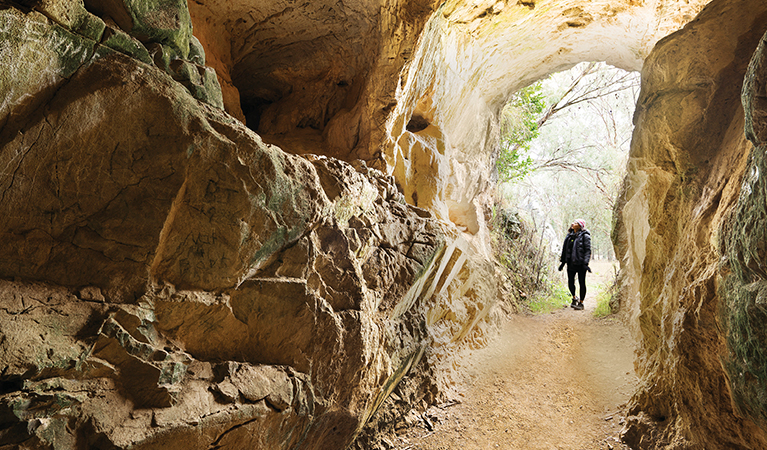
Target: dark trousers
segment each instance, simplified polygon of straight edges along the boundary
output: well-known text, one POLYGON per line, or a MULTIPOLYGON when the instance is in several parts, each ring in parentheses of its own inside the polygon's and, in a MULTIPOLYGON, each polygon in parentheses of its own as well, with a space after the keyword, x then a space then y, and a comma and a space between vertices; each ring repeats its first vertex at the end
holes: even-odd
POLYGON ((575 281, 575 275, 578 274, 578 279, 580 290, 580 299, 582 302, 586 295, 586 274, 587 270, 586 266, 570 264, 568 262, 567 266, 568 282, 568 287, 571 294, 574 298, 576 292, 575 281))

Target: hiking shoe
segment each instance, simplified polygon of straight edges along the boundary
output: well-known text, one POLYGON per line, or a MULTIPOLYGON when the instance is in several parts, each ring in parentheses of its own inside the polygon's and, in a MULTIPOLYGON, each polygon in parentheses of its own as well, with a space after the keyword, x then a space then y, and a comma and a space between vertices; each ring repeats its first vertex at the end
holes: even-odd
POLYGON ((579 299, 577 297, 573 297, 572 302, 570 306, 572 308, 577 308, 578 302, 579 304, 579 299))
POLYGON ((576 310, 583 310, 584 308, 583 304, 582 302, 578 302, 573 308, 576 310))

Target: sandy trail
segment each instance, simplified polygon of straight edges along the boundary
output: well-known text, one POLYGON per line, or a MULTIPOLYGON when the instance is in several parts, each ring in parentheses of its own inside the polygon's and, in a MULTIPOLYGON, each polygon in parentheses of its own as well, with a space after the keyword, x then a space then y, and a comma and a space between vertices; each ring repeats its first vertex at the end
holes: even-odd
POLYGON ((622 448, 617 438, 623 422, 622 407, 628 400, 636 384, 633 366, 633 343, 624 325, 616 318, 597 319, 591 315, 596 305, 596 287, 611 268, 593 263, 595 274, 587 281, 590 290, 584 303, 584 312, 566 308, 541 316, 515 316, 504 326, 498 338, 488 347, 475 353, 461 392, 461 403, 431 408, 416 420, 409 420, 416 425, 400 430, 394 448, 434 450, 463 449, 586 450, 622 448))

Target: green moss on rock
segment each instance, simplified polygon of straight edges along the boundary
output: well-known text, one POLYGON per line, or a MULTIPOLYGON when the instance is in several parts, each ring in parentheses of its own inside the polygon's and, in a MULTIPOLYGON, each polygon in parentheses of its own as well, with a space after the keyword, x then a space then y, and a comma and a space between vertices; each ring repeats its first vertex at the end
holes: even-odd
POLYGON ((0 23, 5 24, 0 29, 0 39, 4 44, 2 51, 4 61, 10 61, 11 71, 3 70, 6 76, 11 75, 15 69, 24 69, 28 72, 52 72, 63 78, 68 78, 90 58, 96 43, 94 40, 72 33, 58 24, 52 23, 43 16, 37 13, 24 14, 12 8, 0 11, 0 23))
POLYGON ((72 25, 71 30, 75 33, 98 42, 100 41, 106 28, 106 24, 99 18, 89 13, 85 12, 85 14, 80 15, 76 21, 72 25))
POLYGON ((106 26, 103 20, 87 11, 82 0, 42 0, 35 3, 35 9, 41 11, 49 18, 65 28, 77 34, 98 42, 101 38, 106 26))
POLYGON ((120 30, 111 27, 107 29, 102 45, 124 54, 125 54, 147 64, 152 64, 153 60, 148 51, 141 42, 120 30))
POLYGON ((767 425, 767 331, 764 326, 767 322, 767 254, 767 181, 762 175, 767 168, 765 153, 767 147, 761 145, 753 152, 737 208, 722 234, 721 246, 725 251, 731 272, 723 280, 720 286, 720 294, 723 300, 720 312, 727 334, 727 343, 730 354, 724 364, 729 376, 735 401, 742 411, 758 422, 767 425))
POLYGON ((196 64, 201 65, 205 65, 206 58, 204 49, 201 43, 196 37, 192 36, 190 40, 190 51, 188 56, 188 60, 196 64))
MULTIPOLYGON (((185 86, 195 98, 212 106, 223 109, 223 95, 214 69, 204 66, 205 58, 204 49, 198 40, 192 36, 191 21, 186 2, 171 0, 127 0, 116 7, 132 18, 132 25, 129 31, 106 25, 103 20, 87 11, 81 2, 58 2, 50 0, 35 6, 45 14, 34 11, 26 13, 12 7, 0 11, 0 39, 4 44, 0 56, 11 63, 0 75, 0 91, 6 100, 6 109, 12 108, 15 101, 35 94, 59 79, 68 78, 90 60, 119 52, 147 64, 154 64, 185 86)), ((10 111, 0 110, 0 121, 10 111)))
POLYGON ((43 92, 52 90, 81 67, 92 57, 96 44, 94 40, 75 34, 55 23, 39 12, 24 13, 16 8, 10 7, 0 11, 0 60, 4 61, 3 69, 0 73, 0 97, 4 99, 0 109, 0 127, 13 109, 21 116, 22 110, 33 109, 46 99, 43 92))
POLYGON ((184 85, 195 98, 218 108, 223 109, 223 96, 220 85, 213 68, 201 66, 186 60, 175 60, 170 63, 170 73, 174 79, 184 85))
POLYGON ((133 22, 133 28, 130 33, 141 40, 161 43, 174 49, 184 59, 188 58, 190 51, 190 42, 192 35, 192 24, 186 0, 124 0, 125 7, 133 22))
POLYGON ((745 113, 745 131, 747 138, 757 145, 767 139, 767 106, 767 102, 762 91, 767 82, 767 54, 765 54, 765 48, 767 45, 767 34, 765 34, 760 41, 748 68, 744 81, 741 97, 745 113))
POLYGON ((189 90, 196 98, 220 109, 224 109, 223 96, 222 90, 214 69, 210 67, 197 66, 202 69, 200 86, 189 90))
POLYGON ((171 63, 176 60, 180 60, 178 53, 173 48, 156 43, 152 43, 147 46, 149 54, 155 65, 167 73, 172 74, 171 63))
POLYGON ((745 78, 742 97, 746 119, 745 134, 756 146, 750 156, 737 205, 720 234, 720 247, 726 258, 728 271, 719 286, 721 299, 720 314, 725 329, 729 353, 724 360, 724 366, 728 374, 735 403, 743 413, 762 425, 767 427, 767 317, 767 177, 767 144, 763 143, 767 135, 767 105, 762 94, 767 82, 767 70, 765 49, 767 34, 762 39, 753 57, 745 78))

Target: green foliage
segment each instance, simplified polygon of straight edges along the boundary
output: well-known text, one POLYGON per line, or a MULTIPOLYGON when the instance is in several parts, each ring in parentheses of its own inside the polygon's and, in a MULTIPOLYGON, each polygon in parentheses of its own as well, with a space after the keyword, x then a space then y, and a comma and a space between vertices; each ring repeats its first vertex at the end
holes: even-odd
POLYGON ((593 315, 598 318, 605 317, 612 314, 610 303, 614 292, 612 288, 606 285, 598 286, 598 293, 596 297, 597 305, 594 311, 593 310, 593 315))
POLYGON ((555 310, 568 306, 572 300, 568 288, 561 283, 554 284, 550 290, 543 292, 539 295, 533 297, 529 304, 530 310, 535 314, 547 314, 555 310))
POLYGON ((533 163, 532 158, 524 153, 524 148, 519 147, 509 148, 503 147, 496 163, 499 177, 502 181, 507 182, 513 181, 524 177, 531 172, 533 163))
POLYGON ((619 281, 619 275, 620 273, 617 266, 613 265, 612 268, 613 272, 608 277, 607 281, 603 284, 597 287, 597 293, 596 297, 597 305, 593 313, 594 317, 601 318, 617 313, 620 307, 619 294, 620 296, 619 281))
POLYGON ((506 285, 510 290, 506 297, 518 307, 521 302, 516 301, 535 297, 539 291, 548 291, 550 268, 547 264, 549 260, 548 250, 541 247, 540 236, 535 232, 535 228, 529 221, 522 218, 514 211, 496 206, 491 224, 491 234, 493 247, 496 259, 505 270, 506 285))
POLYGON ((517 92, 504 107, 502 122, 502 141, 505 146, 510 146, 516 144, 529 148, 529 142, 539 136, 539 127, 538 120, 540 115, 545 109, 547 105, 542 90, 542 82, 537 82, 517 92))
POLYGON ((500 180, 507 182, 524 177, 532 170, 533 160, 529 154, 531 142, 540 135, 538 119, 547 106, 540 81, 517 92, 503 108, 501 122, 501 149, 496 163, 500 180))

